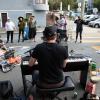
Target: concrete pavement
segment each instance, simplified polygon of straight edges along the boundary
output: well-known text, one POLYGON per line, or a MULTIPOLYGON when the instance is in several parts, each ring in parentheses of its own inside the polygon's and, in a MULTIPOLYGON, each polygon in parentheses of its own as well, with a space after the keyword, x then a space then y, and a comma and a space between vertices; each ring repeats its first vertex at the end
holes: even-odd
MULTIPOLYGON (((39 33, 43 31, 45 29, 42 27, 37 27, 37 32, 39 33)), ((6 33, 6 32, 5 28, 0 28, 0 33, 6 33)), ((14 33, 18 33, 18 28, 16 28, 16 31, 15 29, 14 33)))
MULTIPOLYGON (((72 50, 73 49, 75 54, 82 54, 87 56, 92 57, 93 61, 95 61, 98 68, 99 66, 100 68, 100 54, 96 53, 96 50, 92 47, 95 46, 100 46, 100 29, 89 28, 85 26, 84 28, 83 37, 83 42, 81 43, 77 42, 76 44, 75 41, 75 31, 74 27, 73 30, 68 29, 68 35, 70 31, 72 35, 73 36, 69 37, 68 42, 66 42, 62 41, 62 45, 68 45, 68 51, 72 50)), ((21 72, 20 66, 16 66, 13 70, 7 73, 2 73, 0 70, 0 80, 11 80, 12 84, 13 84, 14 90, 17 94, 18 95, 23 95, 23 88, 21 72)), ((10 46, 33 46, 33 47, 37 44, 42 42, 41 37, 42 36, 41 32, 38 32, 36 38, 36 42, 34 42, 31 40, 27 40, 24 42, 19 42, 18 44, 17 39, 18 35, 16 33, 14 36, 14 41, 13 45, 12 43, 5 44, 9 47, 10 46)), ((64 73, 71 76, 72 76, 73 79, 76 85, 75 91, 78 93, 78 98, 75 100, 79 100, 80 97, 82 97, 84 90, 80 88, 79 83, 78 85, 79 79, 79 73, 81 72, 73 72, 69 73, 64 73)), ((65 95, 68 96, 68 100, 74 100, 71 97, 73 96, 73 92, 63 92, 65 93, 61 93, 59 96, 65 95)), ((96 89, 97 95, 99 95, 100 97, 100 83, 97 83, 97 87, 96 89)), ((6 34, 1 34, 1 38, 5 41, 6 41, 6 34)), ((29 76, 26 78, 30 79, 31 77, 29 76)), ((72 26, 75 27, 75 26, 76 25, 72 26)))

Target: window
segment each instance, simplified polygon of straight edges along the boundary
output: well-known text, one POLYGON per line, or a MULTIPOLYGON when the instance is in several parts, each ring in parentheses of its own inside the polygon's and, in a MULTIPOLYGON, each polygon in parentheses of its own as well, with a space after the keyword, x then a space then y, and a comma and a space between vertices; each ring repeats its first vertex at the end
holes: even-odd
POLYGON ((46 0, 35 0, 35 3, 38 4, 45 4, 46 2, 46 0))
POLYGON ((1 23, 2 27, 5 27, 5 24, 7 20, 7 13, 1 13, 1 17, 2 21, 1 23))

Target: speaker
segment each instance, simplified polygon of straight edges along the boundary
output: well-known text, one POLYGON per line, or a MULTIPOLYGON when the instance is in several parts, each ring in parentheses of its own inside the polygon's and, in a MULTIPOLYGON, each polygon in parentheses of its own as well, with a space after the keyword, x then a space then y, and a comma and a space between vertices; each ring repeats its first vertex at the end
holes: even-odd
POLYGON ((12 96, 13 94, 13 88, 12 83, 8 80, 6 81, 0 81, 0 95, 2 98, 6 98, 6 99, 12 96))

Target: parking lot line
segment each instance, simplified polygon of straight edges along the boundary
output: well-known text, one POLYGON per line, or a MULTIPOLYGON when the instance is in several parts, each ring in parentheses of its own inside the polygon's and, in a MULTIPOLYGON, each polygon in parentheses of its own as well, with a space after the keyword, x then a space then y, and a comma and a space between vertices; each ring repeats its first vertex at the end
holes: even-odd
POLYGON ((83 43, 100 43, 100 39, 96 40, 98 39, 94 40, 83 40, 83 43))

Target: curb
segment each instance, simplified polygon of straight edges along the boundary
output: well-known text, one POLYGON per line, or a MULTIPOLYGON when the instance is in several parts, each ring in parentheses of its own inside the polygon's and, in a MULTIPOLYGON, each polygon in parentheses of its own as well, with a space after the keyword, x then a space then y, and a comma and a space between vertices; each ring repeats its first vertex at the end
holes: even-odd
MULTIPOLYGON (((0 34, 6 34, 6 32, 5 31, 1 31, 0 34)), ((40 31, 35 31, 38 33, 42 33, 44 31, 42 30, 40 31)), ((19 32, 17 31, 18 32, 13 32, 16 34, 19 32)))
MULTIPOLYGON (((36 30, 37 33, 42 33, 44 29, 45 28, 37 28, 37 32, 36 30)), ((2 29, 0 30, 0 34, 2 34, 6 33, 6 31, 2 29)), ((19 32, 17 31, 13 32, 17 34, 19 32)))

